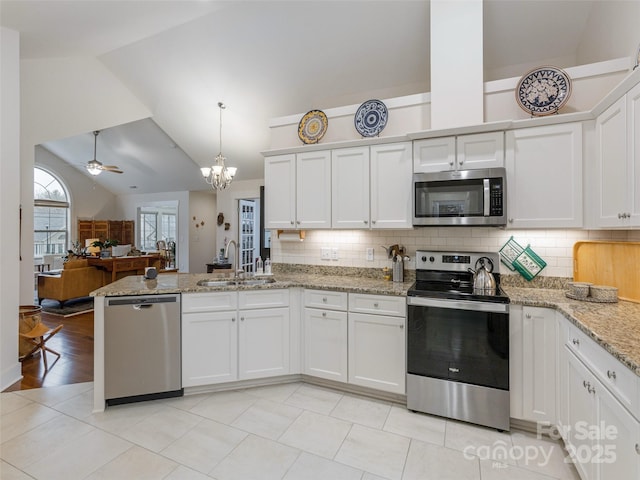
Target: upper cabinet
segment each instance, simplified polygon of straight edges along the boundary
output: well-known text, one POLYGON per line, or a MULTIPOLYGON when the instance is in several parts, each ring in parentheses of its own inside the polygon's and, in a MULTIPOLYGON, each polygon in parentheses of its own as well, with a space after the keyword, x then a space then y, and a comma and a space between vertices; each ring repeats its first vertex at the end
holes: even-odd
POLYGON ((506 132, 507 210, 508 226, 518 228, 577 228, 583 226, 582 189, 582 123, 569 123, 513 130, 506 132))
POLYGON ((265 158, 265 229, 319 229, 331 227, 331 156, 330 151, 313 151, 297 154, 287 154, 265 158))
POLYGON ((360 147, 337 149, 332 152, 332 228, 350 228, 397 229, 412 228, 411 191, 411 178, 412 174, 411 157, 412 147, 411 142, 401 142, 360 147))
POLYGON ((418 140, 414 142, 413 169, 415 173, 433 172, 501 167, 504 166, 504 132, 493 132, 418 140))
POLYGON ((599 227, 635 227, 640 225, 640 84, 638 84, 599 116, 596 121, 596 167, 591 171, 597 190, 597 203, 595 215, 595 224, 599 227))

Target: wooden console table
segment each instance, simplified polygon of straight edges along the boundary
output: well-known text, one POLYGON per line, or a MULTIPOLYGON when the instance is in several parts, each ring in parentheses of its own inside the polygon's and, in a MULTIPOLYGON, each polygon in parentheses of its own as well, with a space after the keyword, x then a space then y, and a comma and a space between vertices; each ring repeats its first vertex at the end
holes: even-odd
POLYGON ((160 254, 154 255, 132 256, 102 258, 96 257, 87 257, 89 266, 94 266, 106 272, 111 272, 111 282, 116 281, 118 272, 126 272, 126 275, 139 274, 143 274, 146 267, 154 266, 158 267, 160 259, 160 254))

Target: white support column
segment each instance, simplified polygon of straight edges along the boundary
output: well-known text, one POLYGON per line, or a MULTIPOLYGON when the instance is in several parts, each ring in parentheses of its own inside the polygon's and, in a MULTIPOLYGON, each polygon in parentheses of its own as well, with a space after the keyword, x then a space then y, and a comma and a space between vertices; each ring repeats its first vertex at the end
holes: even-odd
POLYGON ((438 129, 484 123, 483 100, 483 0, 431 0, 431 40, 431 129, 438 129))

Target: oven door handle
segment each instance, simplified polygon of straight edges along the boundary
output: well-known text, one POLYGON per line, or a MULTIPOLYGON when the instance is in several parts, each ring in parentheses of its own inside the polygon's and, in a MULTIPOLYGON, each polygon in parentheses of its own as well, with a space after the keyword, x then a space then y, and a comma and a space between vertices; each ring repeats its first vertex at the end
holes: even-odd
POLYGON ((486 312, 493 313, 509 313, 509 304, 496 303, 476 301, 456 300, 444 300, 431 298, 408 296, 407 299, 407 305, 412 306, 423 306, 457 310, 465 310, 486 312))

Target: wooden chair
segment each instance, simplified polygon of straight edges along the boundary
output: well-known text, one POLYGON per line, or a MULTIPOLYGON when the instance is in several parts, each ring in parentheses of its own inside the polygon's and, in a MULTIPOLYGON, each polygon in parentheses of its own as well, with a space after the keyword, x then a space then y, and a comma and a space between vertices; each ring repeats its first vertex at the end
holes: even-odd
POLYGON ((61 354, 53 350, 46 346, 46 342, 63 328, 63 325, 59 325, 55 328, 51 329, 42 323, 37 323, 33 328, 33 329, 25 333, 19 333, 20 336, 31 342, 34 346, 31 351, 18 360, 22 361, 33 355, 36 351, 41 350, 41 352, 46 370, 48 370, 48 366, 46 352, 47 351, 57 355, 58 359, 56 361, 60 358, 61 354))

